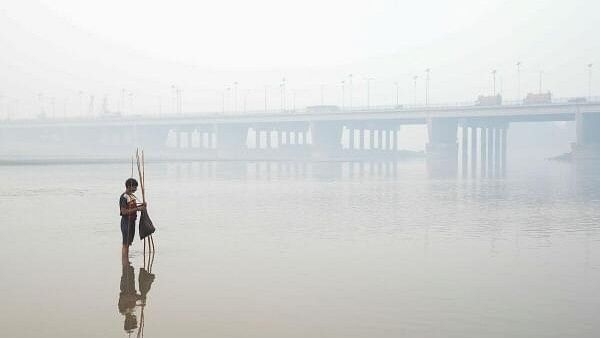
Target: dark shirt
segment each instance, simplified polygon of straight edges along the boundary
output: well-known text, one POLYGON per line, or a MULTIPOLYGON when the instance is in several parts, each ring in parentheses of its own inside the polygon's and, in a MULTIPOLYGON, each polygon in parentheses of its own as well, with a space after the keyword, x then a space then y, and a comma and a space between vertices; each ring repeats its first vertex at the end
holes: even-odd
MULTIPOLYGON (((119 201, 120 211, 122 208, 131 209, 137 207, 136 198, 134 195, 128 195, 127 193, 123 193, 120 197, 119 201)), ((137 218, 137 212, 130 214, 123 214, 120 212, 122 219, 128 219, 129 221, 134 220, 137 218)))

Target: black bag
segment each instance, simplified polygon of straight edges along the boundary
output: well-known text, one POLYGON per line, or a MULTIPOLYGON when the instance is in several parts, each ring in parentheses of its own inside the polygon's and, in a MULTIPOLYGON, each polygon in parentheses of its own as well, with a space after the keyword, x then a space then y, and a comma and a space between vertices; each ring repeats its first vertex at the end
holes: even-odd
POLYGON ((150 235, 154 233, 156 229, 155 228, 146 210, 142 210, 139 222, 139 235, 141 240, 150 235))

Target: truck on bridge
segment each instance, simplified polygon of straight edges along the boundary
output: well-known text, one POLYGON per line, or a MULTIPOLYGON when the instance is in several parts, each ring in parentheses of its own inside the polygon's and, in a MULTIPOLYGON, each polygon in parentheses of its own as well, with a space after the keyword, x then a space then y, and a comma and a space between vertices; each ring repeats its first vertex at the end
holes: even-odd
POLYGON ((501 105, 502 103, 502 96, 499 94, 495 95, 488 96, 480 95, 479 95, 475 104, 478 106, 490 106, 501 105))
POLYGON ((536 94, 532 93, 528 93, 524 100, 523 101, 524 104, 542 104, 551 103, 552 101, 552 94, 549 92, 545 93, 540 93, 536 94))

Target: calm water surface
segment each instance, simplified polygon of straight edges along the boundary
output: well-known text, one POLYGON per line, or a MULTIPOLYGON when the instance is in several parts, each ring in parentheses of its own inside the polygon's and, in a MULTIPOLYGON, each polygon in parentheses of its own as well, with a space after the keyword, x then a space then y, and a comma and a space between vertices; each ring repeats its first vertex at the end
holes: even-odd
POLYGON ((390 164, 226 162, 149 163, 147 169, 149 212, 158 228, 152 274, 144 268, 141 242, 135 241, 129 264, 121 264, 118 198, 131 168, 127 165, 12 166, 0 167, 0 328, 3 337, 120 337, 137 336, 143 314, 144 337, 600 337, 600 178, 597 167, 542 161, 510 166, 505 178, 432 178, 424 161, 417 160, 390 164))

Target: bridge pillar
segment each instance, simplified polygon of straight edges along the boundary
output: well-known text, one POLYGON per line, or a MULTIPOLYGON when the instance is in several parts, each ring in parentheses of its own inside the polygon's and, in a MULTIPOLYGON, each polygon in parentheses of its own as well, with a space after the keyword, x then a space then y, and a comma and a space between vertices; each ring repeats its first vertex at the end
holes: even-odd
POLYGON ((481 177, 485 177, 487 173, 487 149, 488 129, 487 127, 483 127, 482 126, 480 135, 481 141, 480 149, 481 155, 480 167, 481 171, 481 177))
POLYGON ((572 144, 572 152, 573 158, 578 160, 591 159, 600 159, 600 113, 576 113, 576 128, 577 140, 575 144, 572 144))
POLYGON ((462 126, 461 131, 462 136, 461 145, 461 169, 463 176, 467 176, 468 160, 468 129, 466 126, 462 126))
POLYGON ((280 130, 278 133, 278 143, 280 146, 280 147, 286 144, 285 130, 280 130))
POLYGON ((505 175, 507 164, 507 139, 508 123, 498 123, 492 126, 486 126, 481 129, 481 159, 480 163, 481 175, 483 177, 501 177, 505 175))
POLYGON ((339 156, 342 150, 341 139, 343 130, 343 126, 341 123, 333 121, 315 121, 310 124, 312 146, 311 147, 311 156, 319 158, 329 158, 339 156))
POLYGON ((457 133, 458 121, 454 118, 429 118, 427 122, 428 132, 428 142, 426 146, 426 155, 428 166, 429 174, 436 177, 441 176, 456 176, 458 163, 457 161, 458 155, 457 133))
POLYGON ((375 129, 370 129, 369 134, 370 142, 369 140, 370 150, 374 150, 376 149, 375 144, 375 138, 376 140, 375 133, 375 129))
POLYGON ((502 140, 501 147, 501 152, 500 159, 501 167, 500 165, 501 170, 500 172, 502 176, 506 176, 506 161, 507 147, 506 149, 507 144, 508 130, 508 125, 504 128, 500 129, 500 136, 502 140))
POLYGON ((238 124, 231 123, 233 124, 220 124, 216 126, 217 142, 217 149, 219 158, 223 158, 227 159, 232 158, 240 158, 237 156, 244 154, 246 151, 247 147, 246 143, 248 130, 248 125, 240 123, 238 124))
POLYGON ((393 129, 388 132, 388 133, 390 136, 390 151, 398 151, 398 129, 393 129))
POLYGON ((359 135, 359 149, 361 150, 365 150, 365 129, 361 128, 358 133, 359 135))
POLYGON ((273 148, 272 139, 272 130, 267 130, 265 131, 266 141, 266 147, 267 149, 271 149, 273 148))
POLYGON ((469 128, 471 129, 471 145, 470 143, 471 149, 471 174, 472 176, 476 176, 477 164, 477 147, 478 141, 477 128, 473 126, 473 127, 469 128))

